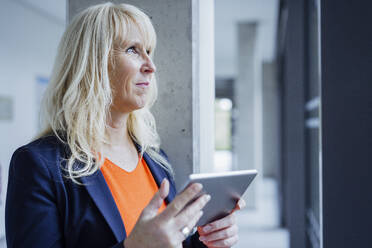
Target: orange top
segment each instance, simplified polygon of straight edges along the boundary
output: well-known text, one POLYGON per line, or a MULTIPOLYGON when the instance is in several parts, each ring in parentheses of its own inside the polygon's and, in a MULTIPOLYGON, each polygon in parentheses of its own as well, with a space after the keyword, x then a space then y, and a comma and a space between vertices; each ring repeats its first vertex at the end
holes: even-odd
MULTIPOLYGON (((101 171, 116 203, 126 230, 127 236, 130 234, 142 211, 148 204, 158 190, 158 187, 144 159, 143 158, 138 161, 137 167, 132 172, 128 172, 116 165, 106 158, 101 168, 101 171)), ((160 206, 159 213, 167 207, 164 201, 161 207, 160 206)))

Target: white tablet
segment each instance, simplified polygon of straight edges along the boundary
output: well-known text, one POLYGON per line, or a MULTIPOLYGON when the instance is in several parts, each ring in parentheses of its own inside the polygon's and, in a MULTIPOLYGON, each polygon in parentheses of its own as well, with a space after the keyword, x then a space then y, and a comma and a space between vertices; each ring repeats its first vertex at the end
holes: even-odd
POLYGON ((198 196, 205 193, 211 195, 211 199, 203 209, 204 214, 203 215, 198 222, 196 226, 201 226, 226 216, 234 209, 238 201, 247 189, 257 174, 257 170, 243 170, 239 171, 235 171, 218 173, 191 174, 186 184, 181 189, 180 193, 189 185, 193 183, 201 183, 203 186, 203 190, 198 196))

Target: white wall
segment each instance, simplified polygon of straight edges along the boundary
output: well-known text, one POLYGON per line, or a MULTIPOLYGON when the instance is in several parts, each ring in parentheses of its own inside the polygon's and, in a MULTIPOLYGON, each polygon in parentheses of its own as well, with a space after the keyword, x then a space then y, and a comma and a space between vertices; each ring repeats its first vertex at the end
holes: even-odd
MULTIPOLYGON (((36 7, 21 1, 9 0, 5 0, 1 2, 0 13, 0 96, 8 96, 13 98, 13 119, 9 121, 0 120, 0 156, 2 183, 0 211, 0 240, 4 233, 4 211, 8 169, 11 156, 15 149, 31 140, 36 133, 37 129, 38 115, 37 103, 38 89, 37 76, 49 77, 55 56, 59 40, 63 32, 65 20, 61 20, 52 16, 36 7)), ((60 2, 66 0, 57 0, 60 2)))

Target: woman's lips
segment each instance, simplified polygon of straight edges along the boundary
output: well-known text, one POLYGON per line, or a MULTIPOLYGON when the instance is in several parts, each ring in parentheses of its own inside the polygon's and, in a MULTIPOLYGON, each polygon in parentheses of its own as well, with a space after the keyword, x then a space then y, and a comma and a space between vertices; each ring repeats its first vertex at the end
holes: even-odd
POLYGON ((149 86, 149 82, 139 82, 141 83, 136 83, 136 86, 141 87, 145 87, 149 86))

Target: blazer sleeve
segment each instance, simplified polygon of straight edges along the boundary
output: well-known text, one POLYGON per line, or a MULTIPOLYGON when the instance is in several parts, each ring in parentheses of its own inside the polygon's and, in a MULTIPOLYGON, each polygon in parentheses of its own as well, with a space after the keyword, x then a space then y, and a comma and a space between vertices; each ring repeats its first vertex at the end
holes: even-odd
POLYGON ((37 153, 21 147, 14 153, 10 163, 8 187, 7 193, 5 215, 6 239, 8 248, 23 247, 64 247, 63 238, 63 231, 57 207, 55 190, 51 175, 46 166, 46 161, 37 153))

